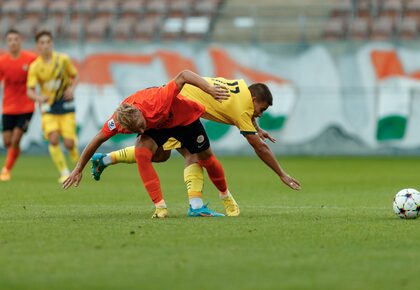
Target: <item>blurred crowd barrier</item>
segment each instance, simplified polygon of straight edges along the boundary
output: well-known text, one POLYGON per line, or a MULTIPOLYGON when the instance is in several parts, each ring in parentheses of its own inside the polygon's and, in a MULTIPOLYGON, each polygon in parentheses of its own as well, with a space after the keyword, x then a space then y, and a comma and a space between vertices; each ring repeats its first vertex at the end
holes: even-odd
MULTIPOLYGON (((320 43, 307 46, 289 45, 247 46, 232 45, 190 46, 179 44, 164 47, 151 45, 136 46, 89 45, 70 47, 56 47, 71 56, 80 73, 80 83, 76 91, 77 119, 79 130, 79 146, 84 146, 94 136, 122 99, 142 88, 164 84, 183 69, 189 69, 206 76, 222 76, 229 79, 244 78, 247 83, 264 82, 271 88, 274 98, 274 104, 259 121, 261 127, 269 131, 278 141, 270 146, 278 154, 418 154, 420 150, 420 53, 413 43, 409 45, 396 45, 384 42, 371 42, 359 45, 320 43)), ((204 121, 214 149, 218 152, 229 154, 250 154, 252 150, 236 127, 204 121)), ((41 134, 39 111, 37 112, 22 143, 23 149, 29 151, 46 147, 41 134)), ((110 149, 133 144, 134 135, 114 137, 107 145, 110 149)))

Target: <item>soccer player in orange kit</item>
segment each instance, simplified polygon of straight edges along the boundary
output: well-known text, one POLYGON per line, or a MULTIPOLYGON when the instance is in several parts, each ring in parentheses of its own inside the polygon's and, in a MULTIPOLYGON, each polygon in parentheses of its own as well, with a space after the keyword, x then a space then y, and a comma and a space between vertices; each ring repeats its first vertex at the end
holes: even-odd
POLYGON ((34 102, 28 98, 26 91, 26 84, 29 65, 36 59, 37 55, 28 51, 21 50, 21 44, 22 42, 20 34, 17 30, 11 29, 6 33, 6 40, 8 52, 0 57, 0 81, 3 81, 4 88, 2 112, 3 138, 4 145, 7 150, 7 155, 5 164, 0 173, 0 181, 7 181, 11 179, 11 171, 20 153, 20 142, 23 135, 27 130, 35 107, 34 102))
MULTIPOLYGON (((124 100, 119 106, 111 118, 106 122, 101 130, 90 142, 84 150, 75 168, 63 185, 65 190, 73 184, 77 186, 81 180, 83 169, 99 146, 117 133, 137 133, 142 134, 136 140, 135 156, 141 178, 148 193, 156 207, 153 218, 163 218, 168 216, 167 208, 161 191, 160 182, 152 163, 152 156, 169 138, 174 137, 181 141, 189 152, 197 155, 198 159, 204 162, 207 169, 223 179, 219 182, 226 182, 222 166, 211 151, 209 141, 204 129, 199 119, 205 111, 204 106, 179 95, 180 91, 185 84, 190 84, 198 87, 218 100, 228 99, 229 94, 226 88, 218 85, 211 85, 201 77, 190 71, 183 71, 165 86, 151 88, 139 91, 124 100)), ((204 204, 200 209, 194 210, 190 209, 189 216, 224 216, 209 209, 204 204)))

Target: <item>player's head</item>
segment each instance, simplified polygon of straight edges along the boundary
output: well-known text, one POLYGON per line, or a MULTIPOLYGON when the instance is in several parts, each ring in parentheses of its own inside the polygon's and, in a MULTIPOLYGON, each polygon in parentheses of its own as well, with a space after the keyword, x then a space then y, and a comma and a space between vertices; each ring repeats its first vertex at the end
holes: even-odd
POLYGON ((143 133, 146 128, 146 122, 142 113, 139 109, 132 105, 124 103, 121 103, 117 108, 114 114, 115 121, 123 128, 131 132, 136 133, 143 133))
POLYGON ((35 36, 36 45, 38 50, 39 54, 43 56, 47 56, 51 54, 52 53, 53 45, 53 37, 51 32, 47 30, 42 30, 38 32, 37 32, 35 36))
POLYGON ((10 29, 6 32, 5 36, 8 49, 9 52, 13 54, 19 53, 19 52, 21 48, 21 37, 19 31, 14 29, 10 29))
POLYGON ((262 83, 257 83, 250 85, 248 88, 251 94, 253 100, 254 108, 254 117, 260 117, 265 110, 270 106, 271 106, 273 102, 273 98, 268 86, 262 83))

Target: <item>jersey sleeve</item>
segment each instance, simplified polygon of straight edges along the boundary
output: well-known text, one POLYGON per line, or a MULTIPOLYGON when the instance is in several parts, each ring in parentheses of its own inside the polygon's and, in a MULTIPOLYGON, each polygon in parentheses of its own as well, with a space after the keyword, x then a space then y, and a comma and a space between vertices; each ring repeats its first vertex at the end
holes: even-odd
POLYGON ((77 70, 73 64, 69 56, 67 55, 65 55, 64 58, 64 63, 66 71, 70 77, 75 77, 77 74, 77 70))
POLYGON ((240 132, 244 135, 249 134, 255 134, 257 131, 255 127, 252 122, 252 117, 249 113, 245 112, 244 113, 243 112, 238 120, 237 120, 235 125, 239 128, 240 132))
POLYGON ((104 135, 109 138, 117 134, 118 132, 117 126, 114 120, 113 116, 110 117, 104 124, 101 130, 104 135))
POLYGON ((1 64, 0 65, 0 82, 3 81, 4 75, 3 70, 1 64))
POLYGON ((36 67, 34 63, 32 63, 31 65, 30 63, 27 79, 27 87, 30 88, 35 88, 38 83, 38 81, 36 73, 36 67))

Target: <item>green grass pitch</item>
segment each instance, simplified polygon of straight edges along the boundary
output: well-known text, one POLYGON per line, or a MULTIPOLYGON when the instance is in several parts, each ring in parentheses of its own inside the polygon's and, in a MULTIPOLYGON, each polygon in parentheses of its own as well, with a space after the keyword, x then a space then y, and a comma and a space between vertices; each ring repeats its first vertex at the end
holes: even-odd
MULTIPOLYGON (((12 182, 0 183, 0 289, 214 289, 417 289, 420 257, 420 220, 399 220, 392 211, 392 198, 398 190, 407 187, 420 188, 420 158, 323 158, 305 157, 280 159, 285 169, 302 182, 302 191, 295 192, 285 187, 271 171, 255 157, 221 157, 230 188, 241 207, 241 216, 237 218, 186 218, 187 199, 183 182, 183 160, 175 156, 167 163, 157 165, 171 217, 165 220, 152 220, 153 207, 139 179, 135 165, 120 165, 106 170, 100 183, 91 179, 88 168, 79 187, 64 192, 57 182, 57 174, 49 158, 22 156, 16 165, 12 182)), ((205 196, 211 208, 222 211, 222 205, 213 186, 206 179, 205 196)))

